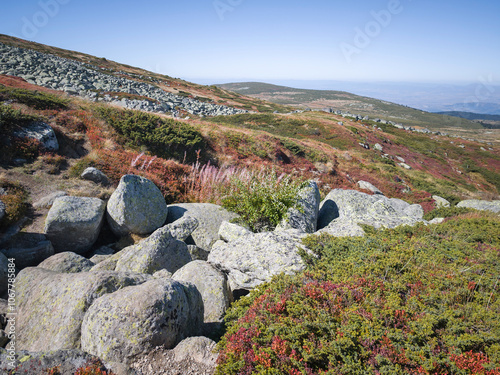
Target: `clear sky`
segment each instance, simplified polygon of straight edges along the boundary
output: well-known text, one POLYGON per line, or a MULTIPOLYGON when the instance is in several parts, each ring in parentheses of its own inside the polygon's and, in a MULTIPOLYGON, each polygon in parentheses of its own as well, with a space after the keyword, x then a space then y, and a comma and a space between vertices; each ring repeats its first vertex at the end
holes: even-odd
POLYGON ((198 78, 216 81, 289 79, 310 80, 441 82, 478 82, 482 76, 498 86, 500 78, 500 1, 496 0, 279 0, 155 0, 147 1, 111 0, 4 0, 0 6, 0 33, 59 47, 83 52, 176 77, 194 80, 198 78))

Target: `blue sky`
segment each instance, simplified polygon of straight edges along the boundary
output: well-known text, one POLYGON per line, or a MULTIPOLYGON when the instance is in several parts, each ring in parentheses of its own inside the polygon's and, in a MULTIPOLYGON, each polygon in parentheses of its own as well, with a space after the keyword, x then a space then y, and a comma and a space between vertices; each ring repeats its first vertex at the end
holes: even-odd
POLYGON ((482 77, 492 77, 492 84, 498 85, 500 78, 500 1, 486 0, 471 1, 459 0, 308 0, 168 0, 156 1, 100 0, 24 0, 20 1, 2 1, 0 18, 0 33, 59 47, 83 52, 176 77, 217 81, 250 80, 332 80, 355 81, 460 82, 475 83, 482 77))

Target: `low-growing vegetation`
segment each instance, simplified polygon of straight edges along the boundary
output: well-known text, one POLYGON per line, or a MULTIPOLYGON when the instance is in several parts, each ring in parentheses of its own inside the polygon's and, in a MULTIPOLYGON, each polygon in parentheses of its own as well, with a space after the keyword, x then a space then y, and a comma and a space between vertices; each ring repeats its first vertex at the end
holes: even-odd
POLYGON ((278 276, 235 304, 227 316, 228 331, 219 344, 220 354, 217 374, 486 374, 491 375, 500 374, 500 324, 498 318, 500 312, 499 285, 500 218, 496 215, 470 213, 453 218, 438 226, 401 227, 396 229, 376 232, 367 228, 368 234, 365 238, 336 238, 324 235, 310 238, 305 242, 312 252, 303 256, 308 268, 304 273, 294 276, 278 276))
POLYGON ((3 177, 0 177, 0 188, 4 190, 5 194, 0 196, 0 200, 5 204, 5 216, 0 221, 0 229, 5 228, 17 222, 25 216, 28 211, 29 207, 28 199, 29 195, 25 188, 20 184, 14 181, 9 180, 3 177))
POLYGON ((32 91, 24 89, 10 88, 0 85, 0 102, 11 100, 24 104, 37 110, 52 110, 63 109, 68 108, 69 100, 53 94, 37 91, 32 91))

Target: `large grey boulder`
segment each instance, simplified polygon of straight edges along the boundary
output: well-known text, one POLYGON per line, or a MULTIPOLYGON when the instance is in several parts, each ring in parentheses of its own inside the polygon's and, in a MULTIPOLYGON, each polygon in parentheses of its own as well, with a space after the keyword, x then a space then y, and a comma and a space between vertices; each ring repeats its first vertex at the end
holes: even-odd
POLYGON ((164 198, 161 192, 155 184, 149 180, 140 176, 132 175, 125 175, 121 179, 117 188, 112 194, 108 202, 107 211, 107 215, 108 221, 113 232, 118 236, 123 236, 130 233, 139 234, 148 234, 163 226, 167 217, 168 209, 164 198))
POLYGON ((109 180, 107 176, 102 172, 98 169, 94 167, 88 167, 82 172, 81 177, 83 179, 91 181, 105 186, 109 185, 109 180))
POLYGON ((72 252, 62 252, 54 255, 40 263, 38 267, 42 268, 56 272, 65 273, 76 273, 89 271, 95 264, 88 259, 82 256, 72 252))
POLYGON ((168 205, 168 213, 167 222, 172 223, 186 215, 196 218, 199 224, 188 239, 185 241, 189 244, 193 244, 204 250, 209 251, 214 243, 219 239, 218 232, 223 221, 231 221, 239 217, 239 215, 228 211, 218 205, 207 203, 186 203, 182 204, 168 205))
MULTIPOLYGON (((419 205, 411 205, 399 199, 390 199, 380 194, 370 195, 357 191, 352 190, 334 189, 327 196, 321 204, 319 219, 319 230, 329 226, 335 219, 336 222, 362 224, 370 225, 378 229, 382 227, 393 228, 402 225, 414 225, 420 222, 424 222, 423 218, 423 208, 419 205)), ((356 228, 353 233, 356 233, 356 228)))
POLYGON ((173 274, 172 279, 182 282, 190 282, 195 285, 201 295, 204 307, 204 322, 207 329, 206 334, 212 333, 209 331, 218 332, 222 326, 223 319, 228 308, 232 300, 232 295, 226 277, 223 273, 207 262, 199 260, 189 263, 173 274))
POLYGON ((323 233, 328 234, 332 236, 339 237, 365 237, 365 232, 356 222, 344 219, 335 219, 326 226, 317 232, 318 234, 323 233))
POLYGON ((273 276, 281 273, 292 274, 303 270, 305 266, 299 253, 302 238, 307 234, 297 230, 290 230, 286 231, 256 233, 242 237, 234 241, 227 243, 219 241, 213 246, 207 261, 227 273, 231 289, 235 290, 242 289, 250 290, 264 282, 270 281, 273 276))
POLYGON ((14 136, 21 138, 30 138, 35 139, 41 143, 47 150, 53 151, 57 151, 59 148, 59 146, 56 135, 53 129, 47 124, 43 122, 35 122, 27 126, 14 132, 14 136))
POLYGON ((491 201, 479 200, 466 200, 458 203, 456 207, 470 208, 485 211, 490 211, 496 213, 500 213, 500 200, 491 201))
POLYGON ((96 198, 76 197, 65 196, 57 198, 48 213, 45 223, 44 231, 47 237, 52 243, 56 252, 71 251, 80 254, 86 253, 96 241, 102 226, 106 203, 100 199, 96 198))
POLYGON ((218 354, 214 353, 216 344, 214 341, 206 337, 199 336, 197 337, 189 337, 180 342, 173 350, 174 356, 174 360, 178 362, 189 362, 194 361, 209 367, 215 366, 218 354))
POLYGON ((177 343, 194 332, 193 328, 200 328, 203 318, 203 303, 199 294, 194 286, 172 280, 160 279, 154 279, 141 285, 124 288, 113 293, 102 296, 94 302, 87 312, 83 321, 81 342, 83 350, 107 361, 129 363, 134 356, 146 353, 161 345, 167 348, 174 348, 177 343))
POLYGON ((146 275, 128 274, 113 272, 78 273, 72 274, 54 272, 38 267, 24 269, 18 274, 16 284, 16 302, 17 306, 16 327, 17 338, 16 349, 38 352, 65 349, 80 349, 81 324, 87 310, 97 298, 107 293, 111 293, 127 286, 141 284, 152 277, 146 275))
POLYGON ((282 230, 295 229, 300 230, 306 233, 316 233, 320 201, 321 200, 318 185, 313 181, 309 181, 306 186, 299 191, 296 204, 288 210, 282 222, 277 226, 276 230, 282 230))
MULTIPOLYGON (((191 261, 191 257, 187 246, 184 242, 177 240, 172 236, 168 225, 155 231, 152 235, 135 245, 130 246, 119 252, 115 270, 121 272, 131 272, 152 274, 162 269, 166 270, 173 273, 191 261)), ((110 262, 114 259, 112 255, 110 262)))

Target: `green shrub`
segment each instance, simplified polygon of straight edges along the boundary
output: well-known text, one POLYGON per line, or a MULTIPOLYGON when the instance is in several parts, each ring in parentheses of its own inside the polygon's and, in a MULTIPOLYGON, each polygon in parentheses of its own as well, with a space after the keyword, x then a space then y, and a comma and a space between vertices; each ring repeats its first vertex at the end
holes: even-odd
POLYGON ((243 224, 255 232, 273 229, 280 223, 289 208, 295 204, 297 198, 297 194, 302 184, 302 180, 294 180, 289 176, 279 175, 274 171, 271 172, 251 173, 247 175, 236 175, 231 178, 225 188, 222 203, 223 207, 240 215, 243 224))
POLYGON ((129 110, 121 110, 102 107, 96 109, 100 117, 116 130, 122 137, 122 143, 137 150, 143 146, 156 155, 163 158, 174 158, 178 160, 184 160, 188 162, 194 162, 200 157, 203 159, 208 148, 207 143, 202 134, 189 125, 185 123, 142 112, 129 110))
POLYGON ((435 218, 447 218, 471 212, 475 212, 476 210, 468 208, 452 206, 453 207, 443 207, 437 208, 429 212, 424 215, 424 220, 428 220, 429 221, 435 218))
POLYGON ((312 253, 303 256, 307 266, 306 272, 293 276, 280 275, 267 284, 261 286, 233 305, 226 318, 228 331, 218 345, 220 352, 216 374, 481 374, 500 375, 500 300, 498 296, 500 265, 498 258, 500 247, 500 217, 492 215, 469 214, 436 226, 403 227, 378 232, 370 231, 365 238, 337 238, 324 235, 309 237, 305 242, 312 253))
POLYGON ((0 228, 9 226, 15 223, 25 216, 28 211, 29 207, 28 201, 29 195, 25 188, 23 186, 16 182, 1 178, 0 181, 0 187, 6 191, 5 195, 0 196, 0 200, 5 204, 5 215, 1 221, 0 219, 0 228))
POLYGON ((5 101, 11 99, 38 110, 51 110, 64 109, 68 107, 69 101, 56 95, 43 92, 26 90, 27 89, 22 89, 8 88, 0 86, 0 101, 5 101))

